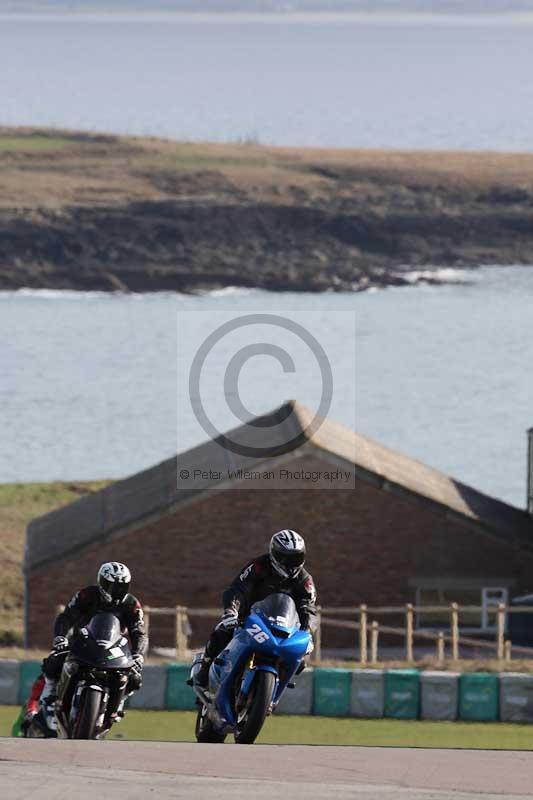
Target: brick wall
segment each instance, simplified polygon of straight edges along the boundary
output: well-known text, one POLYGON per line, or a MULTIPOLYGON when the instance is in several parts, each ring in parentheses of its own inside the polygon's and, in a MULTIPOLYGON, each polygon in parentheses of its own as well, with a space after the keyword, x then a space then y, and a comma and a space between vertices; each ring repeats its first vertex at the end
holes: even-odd
MULTIPOLYGON (((93 582, 99 565, 108 559, 126 561, 134 576, 132 591, 148 606, 187 605, 201 607, 219 605, 223 588, 248 558, 265 551, 271 534, 282 527, 291 527, 304 534, 308 547, 308 567, 316 579, 321 605, 398 604, 415 600, 407 581, 413 577, 491 578, 504 575, 515 577, 517 593, 533 586, 533 554, 501 541, 462 522, 448 519, 444 512, 434 510, 417 497, 398 496, 356 478, 355 490, 323 489, 310 486, 283 490, 234 488, 206 496, 153 523, 104 543, 87 547, 77 555, 34 571, 29 582, 29 642, 31 646, 49 646, 56 605, 67 601, 80 586, 93 582)), ((174 638, 169 622, 165 631, 152 619, 152 641, 162 644, 162 635, 170 645, 174 638)), ((347 635, 328 631, 325 645, 344 646, 347 635)), ((324 464, 307 454, 297 466, 309 469, 324 468, 324 464)), ((195 626, 195 643, 203 641, 211 623, 195 626)))

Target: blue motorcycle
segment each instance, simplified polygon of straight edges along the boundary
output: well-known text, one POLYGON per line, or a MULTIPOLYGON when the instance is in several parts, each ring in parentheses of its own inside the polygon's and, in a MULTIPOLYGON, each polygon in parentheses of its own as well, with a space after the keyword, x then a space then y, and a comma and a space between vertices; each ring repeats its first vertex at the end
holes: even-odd
POLYGON ((286 688, 294 686, 293 679, 304 667, 304 659, 310 640, 309 633, 302 631, 295 603, 288 594, 276 593, 253 605, 250 613, 241 626, 236 629, 230 643, 212 663, 209 673, 209 689, 205 691, 195 684, 195 676, 200 668, 201 654, 197 655, 191 668, 191 682, 200 704, 194 733, 198 742, 223 743, 228 733, 233 733, 236 743, 252 744, 258 736, 267 715, 273 712, 286 688))

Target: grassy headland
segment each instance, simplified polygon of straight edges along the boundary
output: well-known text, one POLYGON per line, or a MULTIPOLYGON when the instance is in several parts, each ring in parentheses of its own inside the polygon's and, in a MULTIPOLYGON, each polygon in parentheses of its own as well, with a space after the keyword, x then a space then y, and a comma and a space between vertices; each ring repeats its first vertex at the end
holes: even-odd
POLYGON ((276 290, 352 290, 406 283, 406 271, 423 266, 533 263, 533 154, 450 153, 273 148, 254 144, 201 144, 34 129, 0 129, 0 289, 26 288, 193 291, 230 285, 252 286, 276 290))

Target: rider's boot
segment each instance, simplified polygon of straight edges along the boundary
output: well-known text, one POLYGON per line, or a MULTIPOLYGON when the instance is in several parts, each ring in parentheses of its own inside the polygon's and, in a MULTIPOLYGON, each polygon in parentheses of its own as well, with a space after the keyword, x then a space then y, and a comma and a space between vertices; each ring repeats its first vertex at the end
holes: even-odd
POLYGON ((56 689, 57 681, 49 678, 45 678, 45 683, 39 701, 39 703, 47 720, 54 716, 55 703, 57 699, 56 689))

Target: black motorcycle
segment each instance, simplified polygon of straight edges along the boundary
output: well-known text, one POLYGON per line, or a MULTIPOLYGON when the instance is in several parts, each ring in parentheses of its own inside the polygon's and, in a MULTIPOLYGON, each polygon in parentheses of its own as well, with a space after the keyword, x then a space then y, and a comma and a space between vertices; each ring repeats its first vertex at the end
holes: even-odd
POLYGON ((73 637, 69 653, 63 667, 57 690, 56 715, 59 737, 73 739, 102 739, 119 717, 127 691, 130 672, 134 663, 128 639, 122 633, 120 621, 112 612, 98 612, 86 626, 79 629, 73 637))

